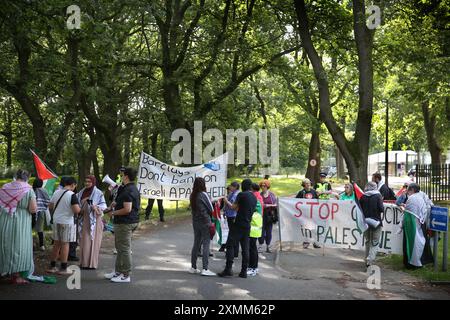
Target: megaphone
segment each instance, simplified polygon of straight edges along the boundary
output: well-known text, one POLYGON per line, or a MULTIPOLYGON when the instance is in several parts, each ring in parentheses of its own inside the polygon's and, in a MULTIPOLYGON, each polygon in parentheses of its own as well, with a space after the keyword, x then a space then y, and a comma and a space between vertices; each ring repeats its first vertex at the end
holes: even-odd
POLYGON ((112 187, 116 187, 117 185, 117 183, 110 178, 108 174, 106 175, 105 176, 102 181, 104 183, 106 183, 112 186, 112 187))

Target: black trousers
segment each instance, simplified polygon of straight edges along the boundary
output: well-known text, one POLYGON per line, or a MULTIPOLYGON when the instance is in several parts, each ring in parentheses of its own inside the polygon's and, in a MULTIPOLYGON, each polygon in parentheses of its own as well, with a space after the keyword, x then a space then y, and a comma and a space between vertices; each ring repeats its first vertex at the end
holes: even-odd
POLYGON ((258 255, 257 242, 258 238, 251 238, 250 236, 249 241, 249 268, 254 269, 258 268, 258 255))
MULTIPOLYGON (((229 234, 230 234, 234 231, 232 231, 235 226, 235 218, 227 218, 227 221, 229 229, 229 234)), ((238 258, 239 252, 239 242, 236 242, 234 245, 234 258, 238 258)), ((228 244, 230 237, 228 236, 227 242, 225 245, 226 248, 226 244, 228 244)))
POLYGON ((249 238, 250 228, 244 228, 234 225, 230 232, 228 236, 228 240, 226 246, 226 269, 231 270, 232 268, 233 262, 235 255, 235 246, 240 244, 242 249, 242 263, 241 272, 246 272, 248 267, 249 257, 249 238))
MULTIPOLYGON (((151 216, 152 210, 154 203, 155 199, 148 199, 148 206, 146 207, 145 214, 146 218, 148 218, 151 216)), ((160 219, 160 220, 164 219, 164 215, 163 200, 161 199, 157 199, 158 208, 160 219)))

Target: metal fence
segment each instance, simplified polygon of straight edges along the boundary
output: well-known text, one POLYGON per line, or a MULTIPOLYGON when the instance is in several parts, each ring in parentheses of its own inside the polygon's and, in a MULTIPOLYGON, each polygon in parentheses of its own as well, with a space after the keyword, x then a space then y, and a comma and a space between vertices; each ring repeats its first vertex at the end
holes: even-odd
POLYGON ((445 164, 441 165, 420 165, 416 167, 416 180, 420 187, 422 191, 428 194, 428 195, 432 201, 439 201, 450 200, 450 164, 445 164))

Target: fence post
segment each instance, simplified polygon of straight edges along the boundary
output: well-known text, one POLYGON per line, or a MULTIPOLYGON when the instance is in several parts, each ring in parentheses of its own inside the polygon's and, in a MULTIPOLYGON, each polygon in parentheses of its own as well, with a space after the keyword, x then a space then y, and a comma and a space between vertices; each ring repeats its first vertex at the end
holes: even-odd
POLYGON ((443 272, 447 272, 448 262, 448 229, 447 232, 444 232, 444 238, 443 255, 443 265, 442 270, 443 272))
POLYGON ((434 272, 438 272, 438 245, 439 233, 440 232, 436 231, 434 233, 433 249, 434 267, 434 272))

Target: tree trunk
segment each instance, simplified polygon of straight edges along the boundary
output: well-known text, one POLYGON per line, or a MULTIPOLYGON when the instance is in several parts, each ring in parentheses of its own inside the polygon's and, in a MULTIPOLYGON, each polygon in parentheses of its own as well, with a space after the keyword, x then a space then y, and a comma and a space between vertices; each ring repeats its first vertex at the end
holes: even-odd
POLYGON ((340 151, 338 147, 336 145, 335 151, 336 149, 336 171, 337 177, 341 179, 345 179, 346 177, 344 164, 344 160, 340 151))
POLYGON ((308 165, 305 177, 310 179, 314 184, 319 181, 321 162, 321 158, 320 129, 320 125, 319 128, 313 128, 309 148, 309 158, 308 165), (310 161, 314 159, 316 163, 313 167, 310 161))
POLYGON ((103 154, 104 160, 103 175, 108 174, 113 180, 118 175, 119 169, 122 164, 120 149, 120 145, 115 141, 111 143, 103 143, 100 147, 103 154))
POLYGON ((130 162, 131 154, 131 140, 133 127, 132 123, 125 123, 126 128, 124 131, 123 135, 124 153, 124 161, 123 165, 128 166, 130 162))
POLYGON ((4 129, 1 133, 6 139, 7 150, 6 151, 6 167, 11 169, 12 165, 12 149, 13 137, 12 124, 13 120, 12 119, 12 104, 11 97, 5 104, 6 107, 4 115, 5 125, 4 129))
POLYGON ((94 174, 97 180, 97 185, 101 186, 101 178, 99 166, 97 157, 96 155, 92 158, 92 162, 94 174))
POLYGON ((158 137, 158 133, 153 133, 151 137, 151 148, 152 156, 156 158, 158 157, 157 146, 158 137))
POLYGON ((333 115, 331 106, 329 86, 326 72, 322 64, 321 59, 312 42, 305 2, 304 0, 294 0, 295 7, 299 24, 299 31, 303 47, 307 54, 313 68, 319 91, 320 118, 325 124, 333 139, 340 150, 347 164, 351 180, 355 181, 360 185, 365 185, 367 181, 367 169, 369 141, 373 108, 373 83, 372 60, 372 45, 374 32, 367 29, 365 22, 365 6, 363 0, 353 0, 354 25, 355 39, 358 53, 359 85, 359 108, 355 136, 352 141, 348 141, 345 136, 344 132, 337 123, 333 115))
POLYGON ((421 106, 424 119, 425 131, 426 131, 428 148, 430 153, 433 165, 438 166, 442 163, 442 148, 438 142, 435 130, 436 126, 436 115, 431 112, 429 108, 429 101, 424 101, 421 106))

